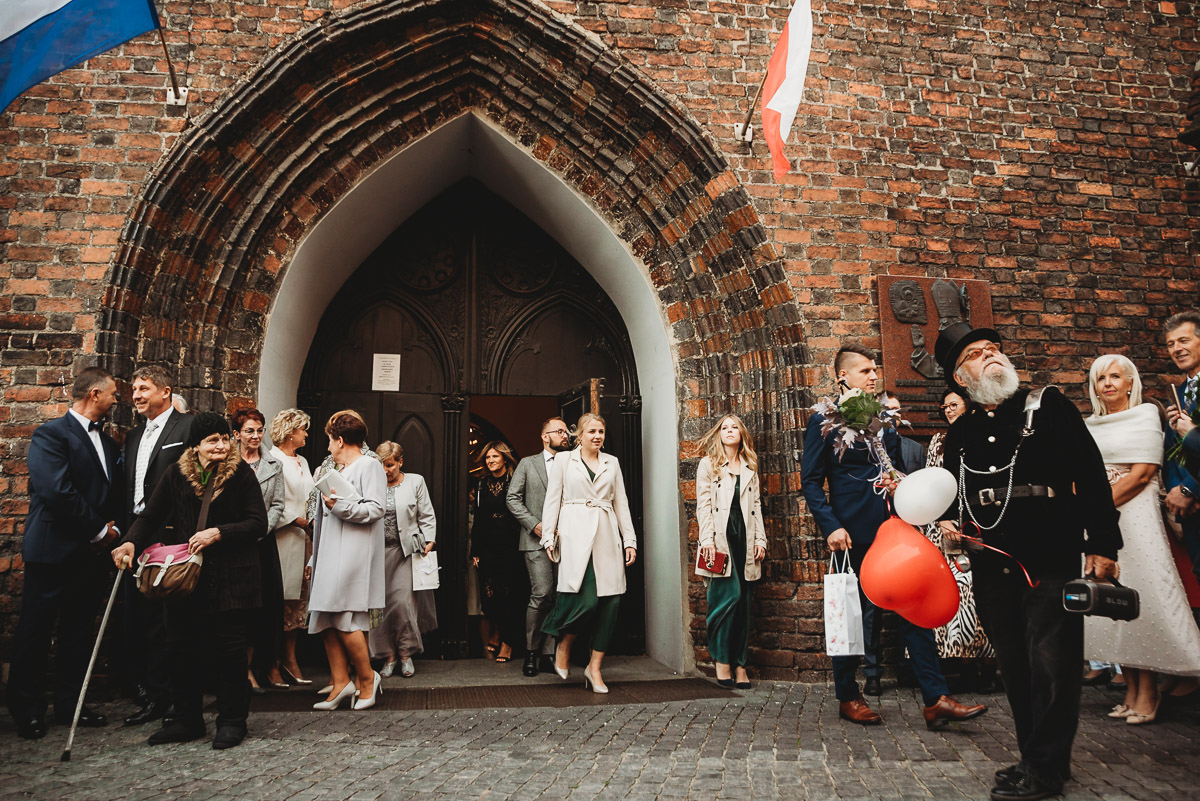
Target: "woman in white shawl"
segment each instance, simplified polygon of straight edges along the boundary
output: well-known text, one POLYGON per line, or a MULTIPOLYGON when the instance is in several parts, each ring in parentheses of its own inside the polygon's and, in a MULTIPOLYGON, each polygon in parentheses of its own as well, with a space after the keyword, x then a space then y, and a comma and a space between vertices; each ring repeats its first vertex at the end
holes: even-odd
POLYGON ((1089 371, 1089 392, 1095 414, 1085 420, 1104 457, 1120 518, 1120 527, 1124 544, 1120 553, 1121 581, 1140 592, 1141 611, 1137 620, 1122 622, 1088 616, 1085 627, 1085 655, 1091 659, 1120 664, 1127 678, 1126 698, 1108 714, 1136 726, 1155 722, 1160 699, 1156 674, 1200 675, 1200 634, 1187 603, 1184 590, 1171 555, 1160 512, 1158 471, 1162 463, 1163 430, 1158 406, 1142 402, 1141 380, 1134 364, 1124 356, 1111 354, 1097 358, 1089 371))
POLYGON ((582 416, 577 426, 578 448, 556 454, 550 473, 542 516, 541 546, 550 552, 552 560, 560 561, 555 607, 543 625, 543 631, 559 638, 555 659, 555 671, 565 680, 568 674, 570 648, 577 634, 589 629, 592 637, 591 659, 584 672, 585 684, 598 693, 608 693, 600 672, 602 660, 616 628, 620 596, 626 591, 625 566, 632 565, 636 557, 636 538, 618 459, 601 451, 605 436, 605 422, 599 415, 589 413, 582 416))

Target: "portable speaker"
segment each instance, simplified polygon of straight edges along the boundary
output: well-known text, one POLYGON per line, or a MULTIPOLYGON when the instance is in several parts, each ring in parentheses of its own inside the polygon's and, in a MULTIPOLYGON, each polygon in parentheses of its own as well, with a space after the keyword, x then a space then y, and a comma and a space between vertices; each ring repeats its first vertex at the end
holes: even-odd
POLYGON ((1083 578, 1067 582, 1063 588, 1063 606, 1067 611, 1090 615, 1097 615, 1116 620, 1135 620, 1140 614, 1140 604, 1138 592, 1131 588, 1122 586, 1115 579, 1110 583, 1083 578))

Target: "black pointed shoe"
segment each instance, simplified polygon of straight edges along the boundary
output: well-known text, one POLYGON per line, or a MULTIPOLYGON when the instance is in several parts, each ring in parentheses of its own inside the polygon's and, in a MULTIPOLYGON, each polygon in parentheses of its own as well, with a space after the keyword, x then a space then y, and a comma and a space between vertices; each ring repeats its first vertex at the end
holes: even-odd
POLYGON ((162 718, 166 710, 167 703, 159 701, 149 701, 137 712, 125 718, 122 725, 126 727, 138 726, 162 718))
POLYGON ((34 715, 17 722, 17 732, 20 737, 26 739, 35 740, 43 738, 47 733, 45 716, 39 715, 34 715))

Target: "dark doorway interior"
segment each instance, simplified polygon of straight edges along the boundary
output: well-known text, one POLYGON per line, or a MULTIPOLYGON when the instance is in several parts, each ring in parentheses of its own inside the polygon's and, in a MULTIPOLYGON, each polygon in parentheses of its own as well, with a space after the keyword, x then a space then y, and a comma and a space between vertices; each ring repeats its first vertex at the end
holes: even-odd
MULTIPOLYGON (((353 407, 367 420, 372 446, 387 437, 405 446, 405 469, 427 478, 438 519, 437 537, 442 583, 437 593, 440 630, 439 654, 452 658, 467 656, 473 632, 468 617, 469 582, 467 550, 468 498, 477 438, 500 434, 522 457, 539 451, 541 422, 565 405, 585 403, 571 389, 586 386, 608 422, 606 449, 621 460, 636 526, 641 532, 640 407, 635 369, 627 331, 612 302, 581 265, 523 215, 471 179, 446 191, 398 228, 347 281, 322 317, 300 382, 299 403, 315 419, 307 455, 314 467, 325 457, 324 421, 336 410, 353 407), (400 382, 397 392, 372 389, 374 354, 399 354, 400 382)), ((622 602, 622 640, 613 650, 622 654, 644 651, 644 596, 640 561, 629 574, 629 591, 622 602)))

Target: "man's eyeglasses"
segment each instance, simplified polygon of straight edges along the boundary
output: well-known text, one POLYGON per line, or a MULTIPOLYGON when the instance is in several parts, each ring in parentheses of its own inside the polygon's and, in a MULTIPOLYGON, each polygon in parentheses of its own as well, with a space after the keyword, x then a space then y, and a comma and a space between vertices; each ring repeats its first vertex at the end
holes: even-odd
POLYGON ((1000 343, 991 342, 981 347, 972 348, 964 352, 958 361, 958 365, 960 366, 966 363, 975 361, 985 354, 989 356, 1000 353, 1001 349, 1000 343))
POLYGON ((565 429, 555 429, 557 430, 552 430, 545 433, 551 434, 555 434, 561 436, 569 436, 569 431, 565 429))

